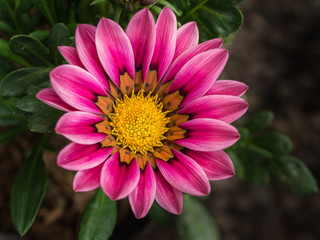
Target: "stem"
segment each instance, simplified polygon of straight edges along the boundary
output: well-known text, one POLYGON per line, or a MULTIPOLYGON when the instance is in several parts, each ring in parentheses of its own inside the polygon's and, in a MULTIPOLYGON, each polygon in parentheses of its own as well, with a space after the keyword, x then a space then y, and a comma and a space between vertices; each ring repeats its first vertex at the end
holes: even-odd
POLYGON ((123 9, 120 7, 116 7, 115 11, 114 12, 114 22, 115 20, 118 24, 119 23, 120 17, 123 9))
POLYGON ((208 2, 208 0, 205 0, 203 1, 198 4, 193 8, 187 12, 181 20, 182 23, 189 15, 191 15, 204 5, 204 4, 208 2))

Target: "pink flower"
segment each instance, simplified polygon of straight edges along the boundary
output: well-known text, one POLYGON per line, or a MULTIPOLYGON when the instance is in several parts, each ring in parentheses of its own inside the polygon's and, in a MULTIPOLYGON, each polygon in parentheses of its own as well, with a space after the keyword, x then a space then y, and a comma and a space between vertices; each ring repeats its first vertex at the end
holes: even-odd
POLYGON ((117 23, 109 19, 102 18, 97 27, 81 23, 76 30, 76 48, 62 45, 59 50, 69 64, 58 66, 50 74, 52 88, 43 89, 36 95, 40 100, 53 107, 67 112, 57 121, 56 132, 73 141, 58 154, 58 164, 65 169, 77 171, 73 185, 74 191, 89 191, 100 187, 114 201, 128 196, 131 207, 136 217, 141 218, 145 216, 155 200, 166 210, 175 214, 181 214, 183 203, 183 193, 200 196, 210 193, 209 180, 225 179, 234 175, 234 167, 231 160, 223 150, 232 145, 239 139, 239 133, 230 123, 242 116, 247 110, 247 103, 240 97, 248 89, 245 84, 230 80, 216 80, 226 64, 228 52, 221 48, 222 39, 214 39, 198 45, 198 27, 193 21, 178 28, 175 14, 168 8, 164 8, 156 22, 148 9, 144 9, 135 14, 128 25, 125 33, 117 23))

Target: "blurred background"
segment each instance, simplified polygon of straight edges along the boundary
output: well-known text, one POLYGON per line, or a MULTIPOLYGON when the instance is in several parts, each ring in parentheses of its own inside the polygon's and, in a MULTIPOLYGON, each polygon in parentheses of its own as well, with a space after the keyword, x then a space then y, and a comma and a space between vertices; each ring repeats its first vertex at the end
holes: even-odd
MULTIPOLYGON (((270 128, 286 135, 292 140, 294 148, 292 154, 302 160, 309 167, 319 183, 320 179, 320 49, 320 0, 259 0, 247 0, 239 4, 244 16, 243 26, 236 34, 230 44, 224 45, 230 52, 229 61, 220 79, 231 79, 243 81, 250 87, 247 96, 249 104, 248 114, 261 110, 272 110, 276 116, 270 128)), ((320 194, 301 196, 290 193, 272 182, 267 188, 248 185, 234 177, 227 180, 212 183, 212 193, 203 200, 216 222, 223 240, 253 239, 266 240, 280 240, 284 239, 297 240, 315 240, 320 239, 319 221, 320 217, 320 194)), ((45 158, 49 179, 47 192, 36 220, 28 233, 23 239, 38 240, 43 239, 52 240, 56 239, 65 240, 76 239, 81 214, 86 204, 94 193, 74 193, 72 189, 73 173, 56 166, 56 153, 47 152, 45 158)), ((38 139, 30 138, 31 134, 26 133, 0 149, 1 158, 0 165, 0 184, 1 188, 0 203, 0 239, 20 239, 15 232, 10 216, 9 208, 10 190, 14 179, 24 159, 24 151, 38 139)), ((173 222, 174 216, 170 217, 168 221, 152 221, 148 218, 135 220, 127 201, 123 200, 119 204, 118 222, 112 239, 131 239, 135 240, 160 239, 179 239, 173 222)), ((55 135, 51 141, 52 145, 60 149, 66 144, 66 140, 55 135)))

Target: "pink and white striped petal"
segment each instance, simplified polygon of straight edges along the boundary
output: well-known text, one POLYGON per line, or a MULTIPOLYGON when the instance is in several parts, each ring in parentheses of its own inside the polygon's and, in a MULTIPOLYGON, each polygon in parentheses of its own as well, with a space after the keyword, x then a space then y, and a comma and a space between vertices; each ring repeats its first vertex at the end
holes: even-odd
POLYGON ((177 30, 177 21, 175 15, 170 8, 166 7, 161 11, 156 24, 156 42, 154 51, 150 67, 152 69, 156 69, 158 72, 158 82, 162 78, 170 65, 173 59, 175 51, 176 46, 177 30))
POLYGON ((243 99, 238 97, 225 95, 212 95, 208 96, 204 96, 197 99, 193 101, 189 104, 179 111, 179 113, 184 114, 190 115, 194 118, 210 118, 217 119, 223 121, 227 123, 231 123, 239 118, 247 111, 248 107, 247 102, 243 99))
POLYGON ((144 171, 140 171, 140 176, 139 181, 137 185, 133 191, 129 194, 129 202, 132 210, 136 218, 144 218, 150 209, 154 201, 156 192, 156 182, 155 178, 154 171, 150 165, 151 164, 147 163, 145 168, 144 171))
POLYGON ((183 206, 183 195, 181 191, 175 188, 165 180, 160 171, 155 171, 156 183, 156 189, 157 187, 155 199, 160 206, 169 212, 177 215, 181 214, 183 206))
POLYGON ((206 94, 207 95, 229 95, 236 96, 240 97, 245 94, 245 93, 248 89, 248 86, 245 84, 241 82, 232 80, 217 80, 209 90, 206 94))
POLYGON ((61 54, 64 58, 69 64, 78 66, 82 68, 84 68, 84 67, 78 55, 77 50, 75 47, 67 46, 58 46, 58 49, 61 54))
POLYGON ((156 37, 155 22, 153 17, 150 11, 146 8, 136 13, 132 18, 129 23, 126 29, 126 33, 131 43, 134 54, 135 60, 135 65, 136 71, 142 70, 142 76, 144 81, 147 74, 153 54, 155 45, 156 37))
POLYGON ((206 174, 209 180, 213 181, 225 179, 232 177, 235 173, 235 171, 233 163, 229 156, 223 151, 222 150, 211 152, 202 152, 191 150, 186 150, 184 153, 190 157, 200 165, 206 174))
POLYGON ((158 159, 155 160, 163 177, 174 187, 178 189, 183 192, 196 196, 200 196, 207 195, 210 191, 210 185, 207 176, 203 170, 194 160, 182 153, 174 150, 171 150, 175 156, 175 158, 168 161, 168 162, 158 159))
POLYGON ((119 153, 116 153, 110 157, 105 163, 102 170, 101 179, 101 186, 106 195, 107 195, 113 200, 117 200, 122 199, 128 196, 136 187, 139 181, 140 175, 140 170, 138 164, 134 158, 129 165, 126 163, 121 163, 119 157, 119 153))
POLYGON ((184 100, 182 101, 181 106, 185 106, 192 101, 204 95, 212 86, 222 71, 225 65, 228 58, 228 52, 223 49, 214 49, 199 54, 194 57, 185 64, 177 74, 174 79, 170 88, 170 94, 178 89, 183 96, 184 96, 184 100))
POLYGON ((188 22, 180 27, 177 32, 177 39, 175 53, 173 59, 173 61, 178 57, 185 51, 198 45, 199 37, 199 31, 196 22, 188 22))
POLYGON ((102 66, 99 60, 96 48, 95 37, 96 27, 92 25, 88 24, 79 24, 76 30, 75 34, 75 38, 76 48, 80 59, 82 63, 89 72, 98 79, 104 88, 109 90, 109 86, 107 82, 106 76, 102 66))
POLYGON ((49 87, 51 88, 46 88, 39 91, 36 96, 38 99, 50 106, 57 109, 68 112, 71 111, 75 111, 76 109, 64 102, 56 93, 53 89, 53 88, 49 87))
POLYGON ((96 36, 96 45, 99 58, 106 72, 113 82, 119 87, 120 85, 120 74, 127 72, 133 79, 135 75, 134 55, 132 47, 130 41, 125 33, 119 24, 110 19, 102 18, 99 22, 97 27, 96 36))
POLYGON ((109 156, 112 150, 112 147, 104 148, 101 147, 100 144, 88 145, 84 145, 75 143, 71 143, 63 148, 58 155, 57 160, 58 165, 66 169, 75 171, 80 170, 89 169, 95 167, 105 161, 109 156))
POLYGON ((82 68, 72 65, 61 65, 53 69, 50 73, 50 78, 52 86, 54 90, 59 96, 62 100, 73 107, 86 112, 101 114, 101 110, 96 106, 95 102, 97 99, 96 95, 101 95, 106 96, 107 94, 99 81, 93 76, 82 68))
POLYGON ((73 187, 74 191, 79 192, 85 192, 93 190, 99 187, 100 187, 100 177, 103 164, 101 164, 93 168, 79 171, 76 174, 73 181, 73 187))
POLYGON ((74 112, 69 112, 64 114, 58 121, 55 129, 57 133, 62 135, 68 139, 76 143, 81 144, 94 144, 99 142, 103 140, 106 136, 105 134, 96 132, 96 128, 93 125, 97 123, 103 121, 103 118, 97 115, 89 113, 77 111, 72 111, 74 112))
POLYGON ((236 128, 222 121, 213 119, 203 118, 199 118, 197 119, 193 119, 182 124, 178 126, 187 130, 186 138, 173 141, 182 146, 193 150, 202 151, 215 151, 227 148, 237 142, 239 138, 239 134, 236 128))

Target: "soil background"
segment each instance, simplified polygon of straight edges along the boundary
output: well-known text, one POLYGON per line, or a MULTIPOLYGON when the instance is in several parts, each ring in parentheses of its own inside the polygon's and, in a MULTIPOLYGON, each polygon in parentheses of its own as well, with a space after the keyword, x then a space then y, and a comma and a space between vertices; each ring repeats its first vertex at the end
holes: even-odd
MULTIPOLYGON (((247 0, 239 5, 245 18, 243 26, 235 36, 232 44, 224 46, 229 49, 230 57, 227 65, 220 79, 233 79, 245 82, 250 88, 247 94, 249 105, 248 115, 259 110, 269 109, 276 114, 271 129, 281 132, 290 137, 294 146, 293 155, 303 160, 310 169, 319 183, 320 179, 320 58, 320 0, 247 0)), ((220 229, 221 240, 287 240, 320 240, 320 194, 298 196, 288 192, 273 182, 266 188, 250 186, 234 177, 230 179, 213 183, 213 191, 204 201, 220 229)), ((56 166, 56 153, 46 151, 45 158, 49 179, 46 196, 33 226, 25 237, 21 238, 16 234, 10 218, 9 207, 10 191, 14 178, 23 162, 25 149, 38 141, 37 136, 28 133, 0 149, 0 184, 1 188, 0 201, 0 240, 26 239, 31 240, 76 240, 81 213, 86 203, 90 200, 94 193, 74 193, 72 189, 73 174, 56 166)), ((118 203, 119 212, 117 225, 112 239, 148 240, 179 239, 174 224, 152 221, 148 218, 135 221, 126 199, 118 203)), ((68 142, 57 135, 51 139, 51 144, 59 150, 68 142)))

